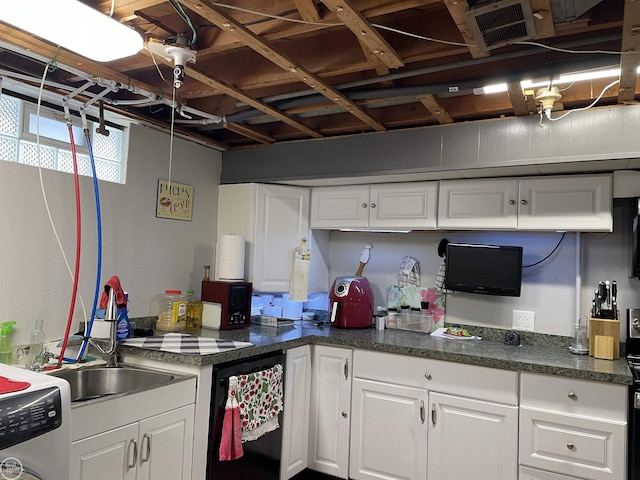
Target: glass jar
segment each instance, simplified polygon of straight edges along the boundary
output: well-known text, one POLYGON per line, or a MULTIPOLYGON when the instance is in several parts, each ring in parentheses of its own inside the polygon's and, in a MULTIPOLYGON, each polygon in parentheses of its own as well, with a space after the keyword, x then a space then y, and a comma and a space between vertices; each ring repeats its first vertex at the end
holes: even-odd
POLYGON ((167 331, 171 332, 184 331, 185 329, 187 313, 187 299, 182 294, 180 290, 166 290, 164 299, 162 305, 162 309, 158 316, 156 327, 157 330, 167 331))

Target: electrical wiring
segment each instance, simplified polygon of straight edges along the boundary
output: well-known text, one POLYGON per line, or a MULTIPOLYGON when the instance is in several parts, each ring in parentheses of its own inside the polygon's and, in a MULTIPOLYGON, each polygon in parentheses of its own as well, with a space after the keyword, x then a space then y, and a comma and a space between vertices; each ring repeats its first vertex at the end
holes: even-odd
POLYGON ((155 55, 151 49, 149 48, 148 43, 145 43, 145 49, 148 51, 159 75, 164 82, 169 85, 172 85, 172 83, 166 80, 166 79, 162 73, 156 60, 155 55))
POLYGON ((178 0, 169 0, 169 3, 190 28, 192 32, 192 39, 188 46, 194 47, 196 43, 197 39, 197 33, 196 29, 191 21, 189 17, 184 10, 178 0))
POLYGON ((552 118, 549 111, 546 116, 548 120, 553 121, 557 121, 562 119, 574 112, 587 110, 593 107, 602 97, 607 90, 611 87, 620 82, 620 80, 618 79, 605 86, 604 88, 598 96, 592 103, 585 107, 578 108, 568 111, 562 115, 556 118, 552 118))
POLYGON ((174 130, 175 120, 175 110, 176 112, 175 103, 175 96, 176 90, 175 86, 172 90, 172 107, 171 112, 170 135, 169 160, 168 180, 169 188, 171 184, 172 164, 173 152, 174 130))
POLYGON ((556 245, 550 253, 540 260, 528 265, 523 265, 522 268, 528 268, 539 264, 545 261, 552 256, 559 247, 567 234, 564 231, 560 239, 556 245))
POLYGON ((526 41, 517 41, 510 44, 517 45, 527 45, 539 47, 554 51, 563 53, 576 54, 600 54, 621 55, 629 52, 612 51, 602 50, 573 50, 560 48, 547 45, 538 42, 526 41))

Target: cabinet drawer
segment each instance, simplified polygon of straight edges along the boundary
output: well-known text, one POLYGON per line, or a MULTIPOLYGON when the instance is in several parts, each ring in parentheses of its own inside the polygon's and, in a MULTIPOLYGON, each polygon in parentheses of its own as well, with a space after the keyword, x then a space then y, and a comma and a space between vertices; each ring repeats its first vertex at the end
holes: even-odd
POLYGON ((508 404, 517 405, 517 388, 518 376, 517 372, 410 356, 361 350, 355 350, 354 355, 353 376, 377 381, 426 389, 434 391, 508 404))
POLYGON ((523 373, 521 377, 521 397, 520 404, 524 406, 557 411, 565 413, 626 422, 627 400, 627 386, 562 377, 523 373))
POLYGON ((519 475, 518 480, 580 480, 573 477, 546 471, 531 468, 527 467, 521 466, 519 470, 519 475))
POLYGON ((564 474, 597 480, 624 480, 626 472, 626 422, 606 421, 582 417, 575 415, 563 415, 526 407, 520 407, 520 418, 519 464, 525 465, 564 474))

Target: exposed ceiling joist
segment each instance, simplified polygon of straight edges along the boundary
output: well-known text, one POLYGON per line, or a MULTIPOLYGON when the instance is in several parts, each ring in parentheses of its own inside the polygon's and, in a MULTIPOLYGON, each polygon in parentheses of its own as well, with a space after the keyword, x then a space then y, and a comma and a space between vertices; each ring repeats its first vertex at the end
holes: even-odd
POLYGON ((519 116, 522 115, 526 115, 529 113, 529 109, 520 82, 509 82, 507 85, 507 92, 510 100, 513 106, 514 113, 519 116))
POLYGON ((281 68, 290 72, 301 81, 317 91, 376 131, 386 131, 385 127, 362 110, 356 103, 352 101, 294 60, 283 54, 243 25, 209 5, 205 0, 182 0, 183 4, 209 21, 240 39, 243 43, 281 68))
POLYGON ((295 5, 303 20, 310 22, 318 22, 321 18, 317 7, 315 4, 314 0, 294 0, 295 5))
POLYGON ((380 62, 390 68, 396 68, 404 66, 404 62, 398 54, 377 30, 372 26, 364 15, 354 7, 350 0, 322 0, 338 17, 353 33, 367 48, 365 53, 368 58, 376 58, 380 62))
POLYGON ((623 27, 623 34, 621 51, 623 52, 620 59, 620 81, 619 88, 618 103, 632 102, 635 98, 638 76, 637 69, 640 64, 640 1, 632 0, 625 0, 623 27))
POLYGON ((531 0, 531 8, 533 12, 536 34, 536 38, 541 39, 554 37, 555 33, 555 29, 551 9, 551 0, 531 0))
POLYGON ((247 104, 301 131, 314 138, 320 138, 322 135, 308 127, 295 120, 286 114, 254 98, 249 96, 220 80, 215 79, 191 66, 185 66, 185 74, 198 81, 247 104))
POLYGON ((269 145, 274 143, 275 139, 266 135, 260 133, 255 130, 243 125, 236 123, 229 123, 225 122, 223 125, 226 129, 252 139, 260 143, 269 145))
POLYGON ((455 0, 444 0, 444 3, 447 8, 459 31, 468 47, 473 58, 479 58, 489 56, 489 52, 484 51, 475 45, 473 34, 466 21, 464 15, 469 9, 467 1, 455 0))
POLYGON ((420 96, 418 98, 420 101, 429 111, 440 124, 446 124, 453 123, 453 119, 448 113, 441 105, 435 95, 431 94, 420 96))

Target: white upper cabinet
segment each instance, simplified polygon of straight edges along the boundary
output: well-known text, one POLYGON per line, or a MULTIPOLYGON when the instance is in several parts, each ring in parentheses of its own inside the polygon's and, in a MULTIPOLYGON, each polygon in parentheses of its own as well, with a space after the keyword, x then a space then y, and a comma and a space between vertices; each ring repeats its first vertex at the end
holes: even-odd
POLYGON ((384 229, 405 228, 424 230, 436 230, 437 196, 438 182, 408 182, 404 183, 319 187, 313 187, 311 199, 311 228, 323 229, 342 228, 380 228, 384 229))
MULTIPOLYGON (((289 292, 290 280, 295 248, 299 246, 302 239, 307 238, 309 246, 314 247, 309 228, 309 208, 310 188, 260 184, 246 184, 220 185, 219 193, 217 235, 233 234, 245 236, 245 281, 252 282, 253 291, 270 292, 289 292)), ((327 289, 328 276, 320 274, 316 275, 311 271, 309 281, 309 291, 323 291, 327 289)), ((312 256, 312 271, 314 260, 318 262, 321 255, 312 256)), ((217 250, 216 258, 222 253, 217 250)))
POLYGON ((438 206, 438 229, 492 230, 533 230, 590 231, 613 231, 611 175, 606 175, 541 177, 514 179, 482 179, 441 181, 438 206))

